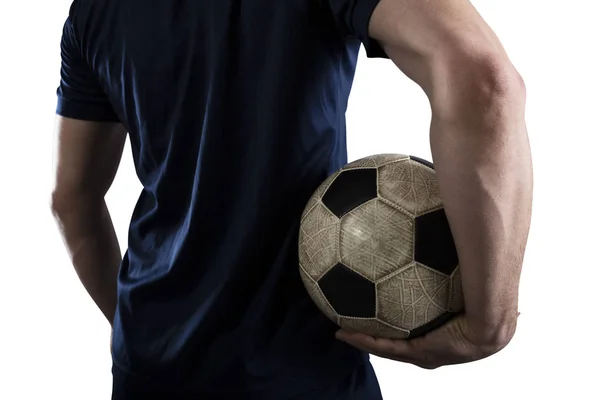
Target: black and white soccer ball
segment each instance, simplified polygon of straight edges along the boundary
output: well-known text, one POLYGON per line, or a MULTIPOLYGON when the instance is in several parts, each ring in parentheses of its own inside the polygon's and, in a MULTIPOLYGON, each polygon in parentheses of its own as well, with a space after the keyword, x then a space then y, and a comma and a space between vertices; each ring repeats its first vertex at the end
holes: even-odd
POLYGON ((443 207, 433 165, 427 161, 416 157, 396 154, 380 154, 360 159, 348 164, 327 178, 317 189, 307 204, 302 215, 299 236, 299 258, 302 281, 316 305, 327 317, 344 329, 361 332, 377 337, 393 339, 404 339, 420 336, 441 325, 463 310, 464 306, 457 253, 451 231, 443 207))

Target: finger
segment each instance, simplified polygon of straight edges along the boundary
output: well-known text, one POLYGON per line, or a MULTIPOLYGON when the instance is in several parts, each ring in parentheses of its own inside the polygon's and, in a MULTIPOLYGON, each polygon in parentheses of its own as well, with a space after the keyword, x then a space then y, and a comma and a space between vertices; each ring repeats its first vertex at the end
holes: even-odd
POLYGON ((374 337, 360 333, 350 332, 343 330, 341 330, 336 333, 337 338, 363 351, 370 353, 379 357, 386 358, 409 363, 416 363, 420 361, 418 357, 411 356, 411 353, 405 349, 411 346, 404 341, 395 341, 387 339, 374 337))
MULTIPOLYGON (((343 330, 339 330, 341 331, 336 332, 336 338, 362 351, 382 357, 384 356, 383 351, 375 346, 368 340, 371 338, 366 335, 360 333, 350 332, 343 330)), ((389 358, 390 354, 385 354, 385 357, 389 358)))
POLYGON ((391 351, 386 347, 382 346, 379 342, 386 339, 379 339, 375 338, 375 344, 357 337, 352 337, 342 341, 360 350, 381 358, 414 365, 420 368, 430 370, 435 369, 441 366, 440 364, 432 363, 429 358, 423 355, 413 356, 408 356, 400 354, 398 351, 391 351))
POLYGON ((359 333, 344 332, 338 334, 344 341, 353 346, 377 356, 405 363, 409 363, 421 368, 430 370, 435 369, 444 364, 446 358, 444 355, 432 351, 431 337, 427 335, 418 338, 407 340, 392 340, 381 338, 376 338, 359 333))
POLYGON ((359 332, 352 332, 341 330, 336 333, 336 337, 341 340, 354 345, 359 346, 380 352, 387 353, 390 355, 397 352, 397 347, 392 340, 373 337, 359 332))

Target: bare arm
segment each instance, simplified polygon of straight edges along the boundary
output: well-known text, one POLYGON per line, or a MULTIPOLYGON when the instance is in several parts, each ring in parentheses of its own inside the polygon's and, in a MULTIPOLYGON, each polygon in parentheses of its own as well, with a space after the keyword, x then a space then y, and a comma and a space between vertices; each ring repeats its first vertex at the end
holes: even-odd
POLYGON ((114 179, 121 158, 126 136, 126 132, 122 125, 117 123, 84 121, 58 117, 56 136, 56 149, 54 157, 54 182, 51 200, 53 213, 75 269, 85 288, 112 326, 116 305, 116 287, 117 273, 122 258, 114 228, 104 198, 114 179))
POLYGON ((382 357, 410 363, 429 369, 447 365, 469 362, 485 358, 503 349, 511 341, 516 329, 519 284, 523 258, 530 225, 533 181, 530 150, 524 117, 525 91, 523 83, 495 35, 467 0, 381 0, 371 16, 368 34, 378 42, 393 61, 406 75, 420 85, 430 100, 432 112, 430 142, 442 198, 458 251, 466 312, 420 338, 397 341, 373 338, 363 334, 340 331, 336 337, 356 347, 382 357))
POLYGON ((432 152, 444 204, 459 253, 467 321, 472 341, 504 346, 512 338, 516 324, 519 282, 522 262, 530 225, 532 196, 532 164, 524 116, 525 92, 523 83, 496 36, 468 0, 382 0, 371 18, 370 33, 380 44, 396 65, 409 77, 422 87, 429 99, 432 110, 430 138, 432 152))

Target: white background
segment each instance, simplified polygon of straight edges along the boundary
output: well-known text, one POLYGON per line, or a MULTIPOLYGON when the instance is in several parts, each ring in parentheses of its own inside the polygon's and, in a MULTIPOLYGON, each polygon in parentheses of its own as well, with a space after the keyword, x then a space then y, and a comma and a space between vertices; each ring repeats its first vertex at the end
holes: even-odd
MULTIPOLYGON (((480 0, 473 2, 496 31, 528 85, 527 118, 535 165, 535 193, 534 216, 522 281, 520 308, 522 313, 517 334, 508 348, 491 358, 476 363, 427 371, 408 365, 374 359, 385 399, 579 399, 600 399, 599 378, 600 252, 599 149, 600 33, 596 1, 480 0)), ((108 325, 85 292, 70 265, 47 204, 50 190, 55 97, 59 76, 59 39, 70 1, 64 0, 1 1, 0 6, 0 257, 0 400, 91 399, 110 399, 111 384, 108 325)), ((388 60, 367 60, 362 54, 348 110, 349 155, 351 160, 375 153, 394 152, 430 157, 428 138, 429 111, 427 101, 416 85, 403 76, 388 60)), ((134 174, 129 145, 107 201, 124 251, 128 223, 140 186, 134 174)))

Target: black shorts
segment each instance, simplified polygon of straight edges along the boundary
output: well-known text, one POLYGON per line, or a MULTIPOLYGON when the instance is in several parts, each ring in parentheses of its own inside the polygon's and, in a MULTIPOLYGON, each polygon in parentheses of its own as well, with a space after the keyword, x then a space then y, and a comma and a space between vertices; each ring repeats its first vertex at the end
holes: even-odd
POLYGON ((134 389, 130 387, 116 376, 113 380, 113 387, 112 400, 382 400, 382 396, 376 375, 371 364, 369 362, 359 366, 349 375, 342 380, 324 389, 314 390, 299 396, 295 396, 290 398, 286 398, 279 396, 272 397, 263 395, 256 395, 217 396, 202 394, 195 394, 183 395, 172 393, 160 393, 151 389, 146 390, 134 389))

